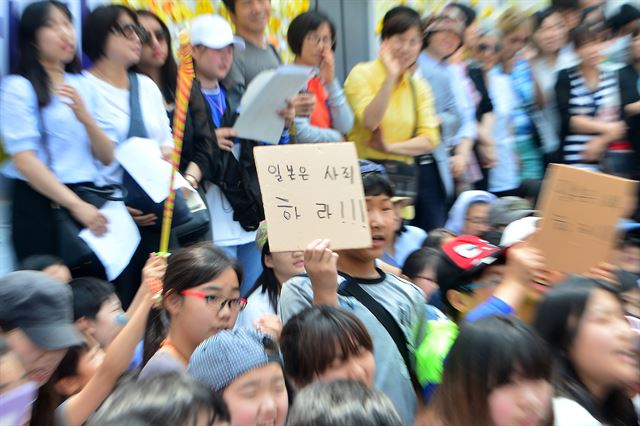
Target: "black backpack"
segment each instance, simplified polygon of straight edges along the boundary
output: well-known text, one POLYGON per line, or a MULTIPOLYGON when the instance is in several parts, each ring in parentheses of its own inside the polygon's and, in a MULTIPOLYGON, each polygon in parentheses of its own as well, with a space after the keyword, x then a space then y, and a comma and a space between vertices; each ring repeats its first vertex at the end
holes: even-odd
MULTIPOLYGON (((243 229, 247 231, 253 231, 257 229, 261 221, 265 218, 253 152, 253 148, 259 144, 255 141, 240 139, 241 151, 238 160, 231 152, 220 150, 216 143, 214 147, 209 172, 208 180, 218 186, 229 202, 234 211, 233 219, 239 222, 243 229)), ((221 121, 221 127, 231 127, 237 118, 237 114, 233 113, 227 107, 221 121)), ((212 117, 208 102, 204 101, 208 112, 208 117, 212 117)), ((213 120, 209 118, 211 126, 215 129, 213 120)))

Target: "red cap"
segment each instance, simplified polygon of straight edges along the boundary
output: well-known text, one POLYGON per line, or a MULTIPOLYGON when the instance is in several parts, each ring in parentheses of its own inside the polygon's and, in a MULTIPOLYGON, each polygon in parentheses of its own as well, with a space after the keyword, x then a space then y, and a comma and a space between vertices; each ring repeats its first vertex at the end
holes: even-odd
POLYGON ((438 283, 444 293, 450 289, 455 289, 469 283, 469 279, 474 276, 488 266, 500 259, 504 253, 504 250, 476 236, 468 235, 461 235, 445 244, 442 248, 443 256, 438 266, 438 283))

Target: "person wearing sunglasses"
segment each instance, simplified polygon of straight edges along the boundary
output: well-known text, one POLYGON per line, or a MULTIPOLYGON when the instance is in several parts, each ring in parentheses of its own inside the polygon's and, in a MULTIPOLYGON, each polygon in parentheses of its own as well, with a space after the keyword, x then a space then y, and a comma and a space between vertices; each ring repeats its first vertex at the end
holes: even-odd
POLYGON ((308 81, 306 90, 310 96, 314 96, 316 100, 313 111, 309 117, 298 116, 294 120, 296 139, 298 143, 343 141, 346 133, 350 131, 353 124, 353 114, 335 74, 334 56, 336 31, 334 25, 326 15, 317 11, 310 11, 301 14, 292 20, 287 33, 287 40, 290 48, 295 55, 294 63, 315 68, 317 74, 308 81))
MULTIPOLYGON (((166 159, 173 149, 173 140, 170 124, 164 105, 162 94, 151 78, 128 70, 140 61, 142 42, 147 35, 139 24, 137 16, 130 8, 117 5, 99 6, 89 14, 83 25, 83 50, 94 65, 85 73, 89 78, 93 88, 103 100, 94 115, 98 124, 117 146, 123 143, 132 136, 144 136, 147 143, 156 145, 148 149, 161 151, 166 159), (139 111, 132 111, 131 104, 135 99, 135 92, 130 89, 130 82, 137 85, 139 111)), ((160 237, 160 228, 151 226, 162 220, 154 214, 127 207, 138 227, 142 240, 127 267, 115 281, 116 290, 124 307, 128 307, 132 300, 140 283, 141 271, 150 253, 158 249, 160 237)), ((123 184, 124 170, 117 160, 108 165, 100 168, 101 175, 98 184, 123 184)), ((172 238, 171 247, 175 244, 172 238)))
MULTIPOLYGON (((171 50, 172 42, 169 30, 165 23, 155 14, 146 10, 136 11, 141 27, 144 31, 142 41, 141 59, 134 69, 138 72, 149 76, 157 85, 162 93, 166 111, 172 121, 175 106, 177 74, 177 65, 171 50)), ((182 153, 179 170, 192 187, 197 189, 210 173, 211 159, 213 155, 212 148, 217 145, 217 138, 209 125, 206 106, 204 97, 200 94, 201 86, 196 78, 192 86, 186 118, 183 140, 182 153)))
POLYGON ((141 379, 172 371, 184 372, 192 353, 201 342, 223 330, 233 329, 239 312, 246 306, 246 300, 240 297, 240 285, 242 274, 240 267, 220 249, 209 242, 197 244, 180 250, 169 258, 161 293, 161 308, 151 312, 144 344, 144 366, 140 374, 141 379))

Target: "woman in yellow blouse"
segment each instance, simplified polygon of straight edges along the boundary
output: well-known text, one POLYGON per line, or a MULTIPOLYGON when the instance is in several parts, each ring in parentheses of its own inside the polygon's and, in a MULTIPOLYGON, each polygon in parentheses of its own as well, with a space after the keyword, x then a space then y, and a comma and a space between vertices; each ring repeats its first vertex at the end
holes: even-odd
MULTIPOLYGON (((373 61, 359 64, 354 67, 347 78, 344 85, 345 93, 354 113, 355 121, 348 140, 355 141, 358 151, 359 157, 382 163, 389 169, 405 164, 413 166, 415 157, 431 152, 439 144, 439 128, 430 87, 422 78, 413 75, 414 67, 422 46, 422 34, 420 17, 416 11, 408 7, 399 6, 392 9, 384 16, 381 34, 382 41, 378 58, 373 61)), ((402 192, 407 188, 398 188, 398 181, 395 188, 402 192)))

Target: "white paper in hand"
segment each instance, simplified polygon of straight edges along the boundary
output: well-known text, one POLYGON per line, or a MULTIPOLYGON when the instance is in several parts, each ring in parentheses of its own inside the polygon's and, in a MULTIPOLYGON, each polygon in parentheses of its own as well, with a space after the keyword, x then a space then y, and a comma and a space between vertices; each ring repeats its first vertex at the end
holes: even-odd
MULTIPOLYGON (((169 184, 171 173, 171 164, 163 159, 161 151, 156 142, 150 139, 134 137, 125 141, 116 148, 115 155, 116 159, 141 187, 154 202, 159 203, 163 201, 168 197, 170 189, 169 184)), ((186 180, 178 173, 174 177, 174 187, 178 188, 185 187, 193 190, 186 180)))
POLYGON ((239 137, 274 144, 278 144, 284 128, 284 119, 279 116, 276 111, 286 107, 286 99, 291 99, 304 87, 312 72, 312 68, 295 65, 285 65, 273 70, 264 71, 254 78, 249 85, 241 101, 239 109, 240 113, 233 127, 239 137))
POLYGON ((105 234, 98 236, 94 235, 89 229, 85 228, 79 233, 79 237, 83 239, 94 252, 105 268, 108 280, 112 280, 118 277, 122 271, 126 268, 139 244, 141 239, 138 228, 125 206, 123 202, 109 201, 99 210, 108 220, 107 226, 108 230, 105 234))

